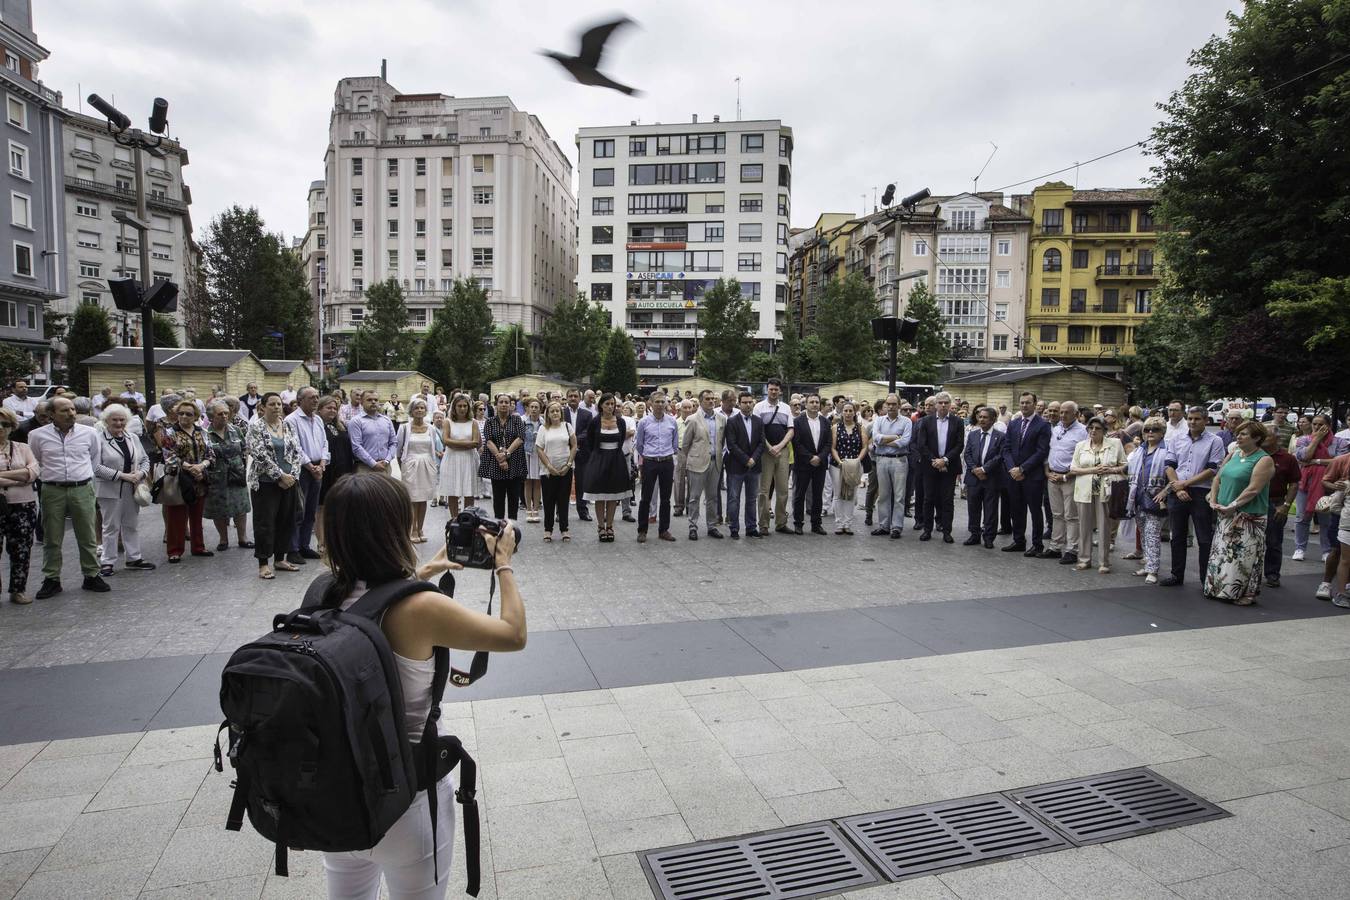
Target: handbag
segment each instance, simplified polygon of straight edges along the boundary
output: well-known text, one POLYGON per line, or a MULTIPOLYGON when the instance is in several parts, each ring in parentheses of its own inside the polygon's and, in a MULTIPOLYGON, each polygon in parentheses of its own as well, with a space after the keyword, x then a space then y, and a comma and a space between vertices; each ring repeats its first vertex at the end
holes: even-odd
POLYGON ((1128 510, 1129 482, 1124 478, 1119 478, 1111 483, 1107 507, 1107 514, 1109 518, 1121 520, 1126 518, 1128 510))
POLYGON ((138 507, 145 507, 151 505, 153 501, 153 494, 150 486, 147 482, 143 481, 136 485, 133 494, 134 501, 138 507))
POLYGON ((1336 514, 1341 512, 1344 505, 1345 491, 1336 491, 1329 494, 1324 494, 1317 502, 1314 510, 1318 513, 1325 513, 1336 514))

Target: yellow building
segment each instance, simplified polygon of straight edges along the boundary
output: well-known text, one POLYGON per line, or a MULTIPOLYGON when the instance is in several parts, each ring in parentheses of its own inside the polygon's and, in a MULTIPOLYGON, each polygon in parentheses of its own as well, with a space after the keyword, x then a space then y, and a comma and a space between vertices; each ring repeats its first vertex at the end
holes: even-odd
POLYGON ((794 310, 800 335, 813 333, 816 311, 827 284, 831 279, 843 276, 843 265, 849 237, 857 223, 849 213, 823 213, 806 233, 793 236, 789 266, 789 308, 794 310))
MULTIPOLYGON (((154 352, 156 363, 156 387, 161 394, 168 389, 193 390, 199 399, 208 399, 217 388, 237 397, 244 394, 249 382, 262 384, 266 370, 261 362, 247 350, 227 349, 195 349, 157 348, 154 352)), ((130 347, 115 347, 80 362, 87 367, 91 393, 98 393, 106 384, 119 393, 124 380, 134 380, 143 391, 143 349, 130 347)))
POLYGON ((260 391, 275 391, 279 393, 288 388, 295 390, 314 384, 314 379, 308 367, 301 360, 285 360, 263 359, 261 362, 265 370, 263 380, 259 385, 260 391))
POLYGON ((1156 249, 1157 231, 1152 214, 1155 192, 1150 189, 1079 190, 1061 182, 1050 182, 1013 199, 1015 208, 1032 219, 1027 280, 1026 325, 1022 338, 1022 355, 1028 359, 1050 356, 1060 361, 1119 369, 1118 357, 1134 355, 1136 327, 1149 316, 1161 262, 1156 249))

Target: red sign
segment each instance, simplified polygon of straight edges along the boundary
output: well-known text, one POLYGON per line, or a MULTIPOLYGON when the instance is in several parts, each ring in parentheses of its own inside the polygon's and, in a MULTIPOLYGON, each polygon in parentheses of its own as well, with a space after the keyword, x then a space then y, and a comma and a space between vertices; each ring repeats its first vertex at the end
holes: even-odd
POLYGON ((630 251, 655 251, 678 250, 684 250, 686 246, 685 242, 636 242, 636 243, 626 243, 626 249, 630 251))

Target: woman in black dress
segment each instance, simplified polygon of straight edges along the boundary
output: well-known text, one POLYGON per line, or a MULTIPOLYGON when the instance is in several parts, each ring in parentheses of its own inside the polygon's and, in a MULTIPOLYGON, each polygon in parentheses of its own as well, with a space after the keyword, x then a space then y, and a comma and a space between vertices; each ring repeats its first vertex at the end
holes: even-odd
POLYGON ((628 459, 623 450, 627 434, 627 426, 623 417, 616 412, 617 402, 613 394, 607 393, 601 396, 598 413, 591 422, 589 436, 590 453, 584 480, 586 499, 595 503, 597 525, 600 542, 614 542, 613 522, 619 502, 632 497, 632 482, 628 459))
POLYGON ((494 516, 499 519, 507 517, 514 521, 518 515, 519 501, 527 469, 524 447, 524 421, 513 411, 514 403, 508 393, 499 393, 495 400, 496 414, 485 421, 483 434, 484 442, 478 474, 492 483, 494 516))
POLYGON ((342 477, 354 471, 355 464, 350 437, 340 415, 343 399, 336 394, 321 399, 316 411, 324 423, 330 455, 330 460, 324 470, 320 491, 316 516, 316 531, 320 553, 324 552, 323 509, 325 500, 333 485, 342 477))

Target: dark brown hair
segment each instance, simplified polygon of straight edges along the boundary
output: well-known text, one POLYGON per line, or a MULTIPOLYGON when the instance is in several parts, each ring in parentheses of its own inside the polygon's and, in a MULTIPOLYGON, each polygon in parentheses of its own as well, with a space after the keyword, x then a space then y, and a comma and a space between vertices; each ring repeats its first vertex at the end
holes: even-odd
POLYGON ((325 605, 336 606, 354 591, 357 580, 372 586, 415 575, 417 558, 409 537, 412 519, 410 495, 402 482, 386 475, 370 473, 351 473, 340 478, 328 492, 322 509, 326 561, 335 579, 324 597, 325 605))

